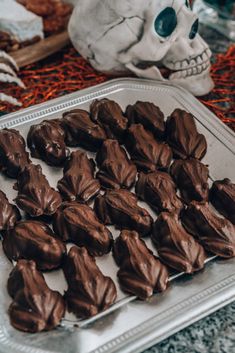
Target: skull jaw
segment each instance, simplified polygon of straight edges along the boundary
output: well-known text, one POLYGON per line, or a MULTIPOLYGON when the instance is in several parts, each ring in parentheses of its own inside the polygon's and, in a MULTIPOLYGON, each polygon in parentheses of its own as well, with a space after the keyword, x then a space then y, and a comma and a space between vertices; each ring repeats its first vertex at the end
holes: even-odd
POLYGON ((214 87, 214 83, 210 75, 210 67, 200 74, 194 75, 185 78, 173 79, 168 80, 173 83, 182 87, 190 92, 195 96, 203 96, 209 93, 214 87))
POLYGON ((214 83, 210 76, 210 65, 206 70, 201 73, 196 75, 192 75, 184 78, 173 78, 169 77, 169 79, 165 79, 158 68, 156 66, 152 66, 145 69, 141 69, 133 64, 134 63, 130 63, 125 65, 127 69, 133 73, 137 76, 143 78, 167 82, 169 82, 182 87, 190 92, 196 96, 202 96, 207 94, 214 88, 214 83))

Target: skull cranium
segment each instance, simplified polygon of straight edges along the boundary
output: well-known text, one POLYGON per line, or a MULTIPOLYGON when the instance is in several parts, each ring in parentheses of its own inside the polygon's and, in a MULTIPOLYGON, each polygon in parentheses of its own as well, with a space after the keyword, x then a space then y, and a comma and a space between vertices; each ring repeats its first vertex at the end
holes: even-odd
POLYGON ((69 25, 69 31, 70 37, 75 47, 83 57, 89 60, 93 67, 101 72, 121 73, 130 71, 141 77, 161 80, 165 80, 163 72, 168 74, 168 79, 172 82, 182 86, 196 95, 207 94, 213 87, 213 83, 210 77, 210 61, 211 53, 209 47, 197 32, 198 28, 198 22, 197 15, 192 12, 186 0, 99 0, 78 0, 77 5, 72 15, 69 25))

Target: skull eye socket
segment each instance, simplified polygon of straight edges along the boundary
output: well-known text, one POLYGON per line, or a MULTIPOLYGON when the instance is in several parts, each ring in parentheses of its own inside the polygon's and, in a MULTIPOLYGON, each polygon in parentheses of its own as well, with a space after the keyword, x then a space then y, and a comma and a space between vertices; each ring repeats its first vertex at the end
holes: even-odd
POLYGON ((163 37, 167 37, 171 35, 175 29, 177 25, 177 16, 175 10, 171 7, 166 7, 157 17, 155 20, 154 27, 157 34, 163 37))
POLYGON ((198 31, 199 25, 199 20, 197 19, 193 24, 191 28, 191 30, 189 36, 190 39, 194 39, 198 31))

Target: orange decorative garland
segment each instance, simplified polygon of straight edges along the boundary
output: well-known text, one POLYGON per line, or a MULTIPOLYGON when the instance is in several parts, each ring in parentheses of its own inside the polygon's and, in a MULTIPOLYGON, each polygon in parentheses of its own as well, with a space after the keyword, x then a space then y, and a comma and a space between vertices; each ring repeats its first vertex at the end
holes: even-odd
MULTIPOLYGON (((36 64, 30 65, 20 71, 20 77, 26 85, 27 89, 23 91, 21 88, 7 84, 1 84, 1 90, 5 93, 13 96, 22 102, 22 107, 26 108, 39 103, 82 89, 104 82, 113 78, 101 73, 96 72, 71 46, 51 57, 36 64)), ((215 83, 215 89, 208 95, 199 100, 218 116, 222 121, 230 126, 235 132, 235 46, 233 46, 224 54, 218 54, 216 61, 212 66, 211 72, 215 83)), ((0 114, 16 111, 20 107, 15 107, 1 101, 0 106, 0 114)))

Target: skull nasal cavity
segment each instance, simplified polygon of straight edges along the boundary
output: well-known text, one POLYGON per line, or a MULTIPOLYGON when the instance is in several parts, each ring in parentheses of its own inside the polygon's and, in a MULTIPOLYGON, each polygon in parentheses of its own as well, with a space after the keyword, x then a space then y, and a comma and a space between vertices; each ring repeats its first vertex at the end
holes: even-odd
POLYGON ((198 31, 199 25, 199 23, 198 18, 193 24, 191 28, 191 30, 189 34, 189 37, 190 39, 194 39, 198 31))
POLYGON ((177 16, 175 10, 171 7, 166 7, 157 17, 155 20, 154 27, 157 34, 163 37, 167 37, 171 35, 175 29, 177 25, 177 16))

